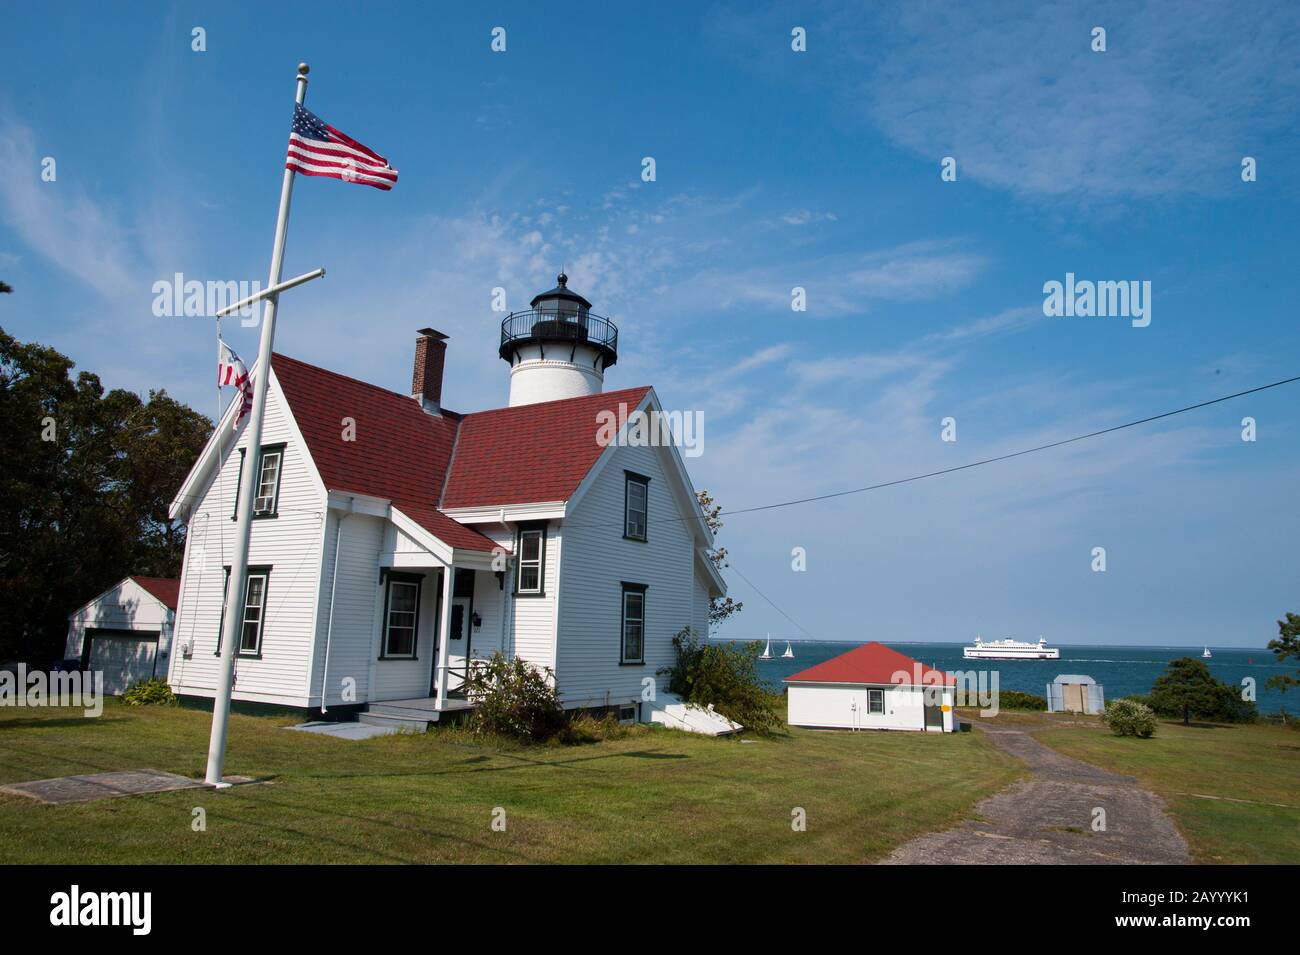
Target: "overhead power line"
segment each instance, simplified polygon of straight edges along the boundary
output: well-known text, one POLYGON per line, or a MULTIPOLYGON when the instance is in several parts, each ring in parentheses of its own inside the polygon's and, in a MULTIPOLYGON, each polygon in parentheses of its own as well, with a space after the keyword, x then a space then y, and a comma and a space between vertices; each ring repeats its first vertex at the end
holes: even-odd
MULTIPOLYGON (((1300 381, 1300 376, 1296 376, 1121 424, 1032 447, 959 465, 865 486, 773 503, 720 511, 718 517, 729 517, 742 514, 761 512, 849 496, 914 482, 967 470, 1072 444, 1168 418, 1300 381)), ((662 524, 697 521, 701 518, 688 516, 684 517, 660 518, 647 522, 651 524, 662 524)), ((574 526, 617 526, 619 522, 605 522, 596 524, 569 525, 574 526)))

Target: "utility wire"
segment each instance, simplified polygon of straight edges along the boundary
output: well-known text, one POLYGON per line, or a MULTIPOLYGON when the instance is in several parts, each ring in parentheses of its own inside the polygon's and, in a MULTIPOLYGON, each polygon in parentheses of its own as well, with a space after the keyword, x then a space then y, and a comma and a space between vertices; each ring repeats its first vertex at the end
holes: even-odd
POLYGON ((728 560, 727 569, 734 571, 747 585, 775 610, 812 640, 818 639, 768 597, 737 568, 728 560))
MULTIPOLYGON (((1261 386, 1104 429, 1038 446, 961 465, 864 487, 771 504, 720 512, 719 516, 758 512, 851 495, 912 482, 981 466, 1058 447, 1126 429, 1248 395, 1300 381, 1300 375, 1261 386)), ((775 603, 732 563, 728 555, 727 569, 734 571, 759 597, 811 639, 816 639, 812 634, 775 603)), ((664 520, 695 520, 691 517, 664 520)))
MULTIPOLYGON (((1063 446, 1131 428, 1300 381, 1300 376, 1296 376, 1125 423, 1030 448, 995 456, 964 464, 861 487, 769 504, 720 511, 718 517, 724 517, 766 511, 843 497, 914 482, 983 466, 1063 446)), ((703 517, 685 517, 661 518, 648 522, 656 524, 703 521, 703 517)), ((617 526, 618 522, 603 524, 569 525, 575 527, 617 526)))

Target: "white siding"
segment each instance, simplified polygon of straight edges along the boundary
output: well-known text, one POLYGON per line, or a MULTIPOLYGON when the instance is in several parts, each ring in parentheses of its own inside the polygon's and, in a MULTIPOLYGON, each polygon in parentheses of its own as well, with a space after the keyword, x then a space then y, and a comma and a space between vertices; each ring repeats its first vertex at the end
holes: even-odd
MULTIPOLYGON (((434 651, 438 622, 438 595, 441 585, 441 573, 403 568, 398 571, 422 577, 417 627, 416 659, 376 659, 374 700, 378 701, 430 696, 433 670, 436 663, 434 651)), ((380 619, 379 630, 379 641, 376 645, 376 657, 382 645, 384 600, 381 592, 378 602, 380 619)))
MULTIPOLYGON (((307 707, 326 511, 325 496, 306 449, 299 439, 274 380, 268 396, 262 444, 286 444, 276 517, 252 521, 249 565, 270 565, 261 659, 237 657, 234 699, 307 707)), ((219 476, 206 487, 190 519, 177 622, 177 651, 172 654, 170 681, 177 693, 211 696, 215 690, 218 672, 217 644, 225 575, 234 547, 234 506, 241 455, 233 449, 222 463, 219 476)), ((236 449, 247 447, 247 428, 236 443, 236 449)))
POLYGON ((618 447, 565 522, 566 540, 561 570, 557 681, 566 706, 599 706, 641 700, 643 678, 650 677, 662 688, 666 680, 656 672, 674 663, 673 636, 686 627, 699 625, 692 535, 684 521, 669 519, 682 516, 661 462, 662 448, 618 447), (620 665, 622 583, 646 584, 645 665, 620 665), (625 469, 650 478, 648 541, 626 540, 623 535, 625 469))
MULTIPOLYGON (((925 730, 923 688, 915 686, 896 686, 875 687, 884 690, 884 713, 868 713, 868 687, 819 684, 787 684, 788 723, 808 727, 913 730, 925 730)), ((953 691, 945 688, 942 702, 950 708, 944 715, 945 730, 951 731, 953 691)))
MULTIPOLYGON (((328 673, 329 687, 327 705, 332 706, 367 702, 370 698, 371 668, 377 657, 377 619, 382 610, 382 593, 379 583, 378 563, 387 523, 385 519, 361 514, 351 514, 342 518, 339 540, 338 580, 334 591, 333 626, 330 638, 328 673), (344 700, 343 695, 346 681, 355 681, 356 699, 344 700)), ((326 679, 325 648, 330 619, 330 597, 334 566, 334 541, 340 518, 339 512, 330 512, 325 532, 317 628, 317 655, 310 689, 311 707, 319 706, 322 680, 326 679)))
POLYGON ((693 605, 693 618, 692 625, 697 634, 702 637, 707 637, 709 633, 709 620, 708 616, 710 604, 708 588, 709 584, 702 571, 697 566, 694 576, 694 583, 692 595, 693 605))
MULTIPOLYGON (((135 582, 128 578, 70 617, 64 658, 81 658, 86 631, 96 629, 139 631, 158 634, 156 674, 163 678, 167 676, 174 617, 173 611, 135 582)), ((151 677, 154 671, 151 666, 151 672, 133 675, 139 679, 151 677)))

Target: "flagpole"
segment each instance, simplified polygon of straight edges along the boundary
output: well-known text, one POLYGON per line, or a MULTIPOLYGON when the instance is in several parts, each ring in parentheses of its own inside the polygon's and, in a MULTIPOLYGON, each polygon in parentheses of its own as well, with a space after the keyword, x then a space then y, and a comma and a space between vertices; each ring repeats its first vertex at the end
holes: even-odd
MULTIPOLYGON (((254 398, 247 429, 247 452, 243 455, 236 510, 237 520, 231 566, 224 606, 219 664, 219 679, 215 697, 205 782, 223 789, 223 770, 236 655, 241 641, 252 511, 258 477, 257 473, 270 371, 278 293, 265 298, 258 358, 255 365, 254 398)), ((268 285, 273 288, 281 283, 282 264, 295 172, 287 167, 284 172, 268 285)), ((304 104, 309 68, 306 63, 299 63, 296 80, 296 104, 304 104)))

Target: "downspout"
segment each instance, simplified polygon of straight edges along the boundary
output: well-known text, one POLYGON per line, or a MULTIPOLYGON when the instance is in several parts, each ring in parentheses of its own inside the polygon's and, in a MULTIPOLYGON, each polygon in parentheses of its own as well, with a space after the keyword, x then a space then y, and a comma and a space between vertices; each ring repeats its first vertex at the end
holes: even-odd
POLYGON ((339 515, 336 521, 336 525, 330 598, 327 619, 327 639, 324 657, 324 663, 322 680, 321 711, 323 715, 328 712, 327 701, 328 675, 328 668, 332 636, 333 613, 335 600, 339 554, 342 524, 347 517, 351 515, 354 498, 348 498, 348 504, 349 510, 339 515))
MULTIPOLYGON (((513 584, 509 579, 511 575, 510 559, 506 558, 504 574, 502 578, 502 588, 501 632, 499 644, 500 651, 503 656, 507 655, 506 637, 507 617, 510 610, 509 599, 513 584)), ((504 506, 499 511, 499 523, 506 532, 510 532, 509 526, 505 520, 504 506)), ((513 657, 512 653, 508 656, 513 657)))

